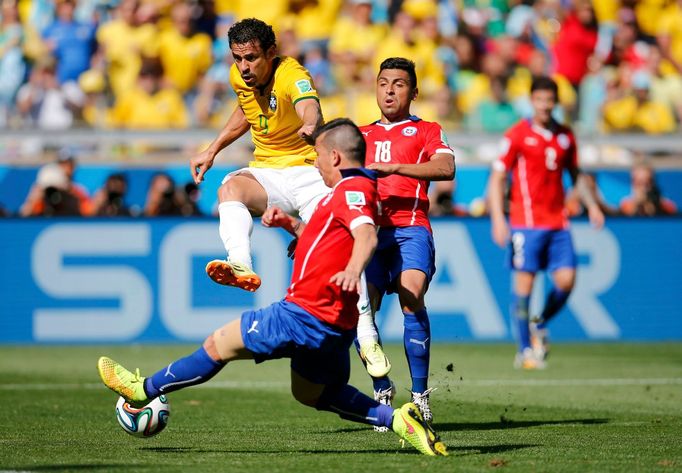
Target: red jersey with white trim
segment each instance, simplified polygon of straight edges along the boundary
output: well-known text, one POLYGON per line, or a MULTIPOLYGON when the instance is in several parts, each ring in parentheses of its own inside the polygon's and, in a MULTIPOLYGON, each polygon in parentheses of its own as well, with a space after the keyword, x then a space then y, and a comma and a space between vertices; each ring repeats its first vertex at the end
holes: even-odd
POLYGON ((554 123, 551 130, 533 124, 528 120, 522 120, 507 131, 502 143, 502 154, 493 165, 493 169, 512 173, 510 201, 510 226, 515 227, 546 229, 563 229, 568 227, 568 216, 565 207, 564 190, 562 180, 564 170, 577 169, 577 147, 574 135, 570 128, 554 123))
POLYGON ((336 327, 346 330, 356 327, 359 315, 357 307, 358 293, 343 291, 334 283, 330 283, 330 278, 346 268, 352 252, 354 241, 351 231, 363 223, 375 224, 377 208, 376 180, 368 177, 368 170, 343 170, 344 177, 318 205, 298 241, 291 283, 285 300, 293 302, 321 320, 336 327))
MULTIPOLYGON (((426 162, 436 153, 455 154, 448 144, 440 125, 436 123, 424 121, 414 116, 402 122, 387 124, 377 122, 360 128, 365 138, 367 147, 365 164, 378 163, 399 163, 414 164, 426 162)), ((428 191, 429 181, 396 175, 390 175, 378 179, 378 191, 381 211, 378 224, 384 227, 424 226, 431 229, 428 217, 429 202, 428 191)))

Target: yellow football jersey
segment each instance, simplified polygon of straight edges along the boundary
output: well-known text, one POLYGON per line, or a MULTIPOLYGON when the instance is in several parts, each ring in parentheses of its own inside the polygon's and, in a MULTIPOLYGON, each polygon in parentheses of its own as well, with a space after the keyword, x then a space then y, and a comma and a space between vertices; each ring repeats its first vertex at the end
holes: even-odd
POLYGON ((319 100, 310 73, 294 59, 289 57, 276 58, 274 76, 268 85, 262 90, 246 86, 238 71, 237 66, 233 64, 230 71, 230 82, 237 95, 239 105, 242 109, 251 127, 252 140, 255 146, 254 159, 249 166, 256 167, 281 168, 299 165, 312 165, 317 157, 313 147, 305 143, 296 133, 303 124, 294 107, 298 101, 306 99, 319 100))

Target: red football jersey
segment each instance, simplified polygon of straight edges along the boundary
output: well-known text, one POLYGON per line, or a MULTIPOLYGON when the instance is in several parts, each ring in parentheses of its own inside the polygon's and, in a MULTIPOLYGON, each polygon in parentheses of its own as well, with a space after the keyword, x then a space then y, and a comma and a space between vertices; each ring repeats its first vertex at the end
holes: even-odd
MULTIPOLYGON (((440 126, 436 123, 424 121, 415 116, 407 120, 391 124, 377 122, 360 128, 365 138, 367 147, 365 164, 378 163, 400 163, 415 164, 428 161, 436 153, 454 154, 447 142, 440 126)), ((381 210, 378 225, 388 227, 423 226, 431 229, 428 217, 429 202, 427 192, 430 181, 395 175, 378 178, 378 192, 381 210)))
POLYGON ((342 329, 346 330, 356 327, 358 318, 358 293, 342 291, 339 286, 329 281, 332 276, 345 269, 350 258, 354 242, 351 231, 363 223, 375 224, 377 209, 376 181, 370 178, 361 170, 345 170, 344 177, 318 205, 298 241, 291 282, 286 299, 298 305, 321 320, 342 329))
POLYGON ((493 165, 494 169, 512 173, 510 201, 510 223, 512 227, 519 227, 549 229, 560 229, 568 227, 568 217, 565 209, 564 190, 562 180, 564 170, 577 169, 577 155, 575 138, 570 128, 557 124, 553 131, 533 124, 528 120, 522 120, 507 131, 502 144, 502 154, 493 165))

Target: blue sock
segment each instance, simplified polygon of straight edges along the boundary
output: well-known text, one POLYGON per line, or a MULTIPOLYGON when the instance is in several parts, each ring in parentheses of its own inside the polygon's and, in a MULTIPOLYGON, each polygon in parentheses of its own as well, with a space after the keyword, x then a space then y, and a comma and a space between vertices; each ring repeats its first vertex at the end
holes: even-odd
POLYGON ((520 296, 512 293, 512 302, 511 307, 512 319, 516 325, 518 334, 519 352, 521 352, 526 348, 530 347, 529 313, 529 304, 530 296, 520 296))
POLYGON ((544 308, 541 317, 540 323, 538 323, 538 328, 543 329, 545 326, 561 309, 565 305, 570 294, 570 291, 566 292, 555 288, 553 288, 547 296, 544 308))
POLYGON ((388 376, 387 376, 380 378, 376 378, 372 377, 374 391, 380 391, 389 389, 391 386, 390 380, 388 376))
POLYGON ((427 390, 428 381, 431 337, 429 320, 426 307, 414 313, 404 312, 404 346, 412 381, 412 392, 421 393, 427 390))
POLYGON ((188 356, 173 362, 166 367, 160 370, 144 380, 144 390, 149 398, 153 398, 157 397, 161 394, 165 394, 190 386, 203 383, 207 381, 220 371, 226 365, 211 358, 202 346, 196 351, 188 356))
POLYGON ((355 387, 348 385, 340 386, 334 386, 328 385, 324 390, 316 406, 317 409, 336 413, 342 418, 353 421, 378 426, 392 427, 393 411, 392 407, 382 404, 372 399, 359 391, 355 387))

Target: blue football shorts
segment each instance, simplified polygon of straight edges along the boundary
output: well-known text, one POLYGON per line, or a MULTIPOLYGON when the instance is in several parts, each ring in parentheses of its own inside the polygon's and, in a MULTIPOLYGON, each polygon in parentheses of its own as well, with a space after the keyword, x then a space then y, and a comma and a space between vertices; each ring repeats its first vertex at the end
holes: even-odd
POLYGON ((555 230, 512 228, 511 233, 511 239, 508 249, 508 263, 511 269, 521 271, 533 273, 543 270, 551 272, 561 268, 576 268, 577 259, 569 230, 555 230))
POLYGON ((430 282, 435 272, 435 251, 432 233, 425 227, 421 226, 414 226, 410 227, 381 227, 378 232, 378 245, 373 257, 365 271, 367 281, 376 287, 382 294, 395 292, 397 279, 401 272, 412 269, 419 270, 426 274, 427 281, 430 282))
POLYGON ((308 381, 318 384, 347 384, 350 374, 350 364, 349 349, 355 337, 355 330, 345 331, 327 324, 292 302, 281 300, 265 308, 243 312, 241 319, 241 332, 245 347, 253 354, 256 364, 270 359, 291 358, 291 368, 308 381))

